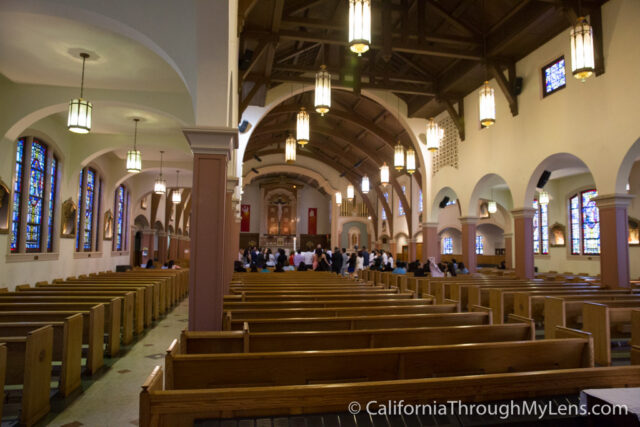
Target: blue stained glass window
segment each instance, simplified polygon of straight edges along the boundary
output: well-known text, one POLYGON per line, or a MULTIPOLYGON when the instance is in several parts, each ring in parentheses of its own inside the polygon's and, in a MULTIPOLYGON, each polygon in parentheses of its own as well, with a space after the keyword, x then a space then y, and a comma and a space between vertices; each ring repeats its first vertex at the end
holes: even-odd
MULTIPOLYGON (((399 199, 399 211, 398 209, 399 216, 404 216, 405 214, 405 212, 402 205, 402 203, 399 199)), ((403 194, 407 193, 406 192, 406 188, 404 185, 401 187, 402 189, 403 194)))
POLYGON ((449 200, 446 204, 446 206, 454 205, 456 204, 456 200, 449 200))
POLYGON ((548 209, 548 205, 542 205, 536 200, 534 200, 533 207, 536 211, 533 217, 533 236, 534 254, 549 254, 548 209))
POLYGON ((544 87, 543 92, 543 96, 549 95, 565 87, 566 87, 566 77, 565 62, 564 55, 546 66, 542 70, 542 75, 544 87))
MULTIPOLYGON (((386 211, 383 206, 382 215, 382 220, 386 220, 387 219, 387 215, 386 211)), ((386 191, 383 195, 388 205, 389 199, 389 195, 386 191)))
POLYGON ((423 212, 423 195, 422 190, 419 190, 419 204, 418 209, 419 207, 419 212, 423 212))
POLYGON ((125 217, 124 219, 125 211, 125 190, 123 186, 119 186, 116 192, 116 230, 115 249, 118 251, 124 250, 124 245, 125 217))
POLYGON ((21 207, 20 203, 21 199, 24 163, 24 138, 17 141, 15 178, 14 191, 13 204, 11 216, 11 237, 10 248, 11 252, 17 252, 19 248, 20 222, 20 211, 21 207))
POLYGON ((571 229, 571 253, 580 255, 581 251, 581 237, 580 239, 581 232, 580 228, 581 221, 580 216, 580 205, 579 196, 576 195, 570 199, 570 207, 571 229))
POLYGON ((92 230, 93 232, 93 214, 95 193, 96 177, 95 171, 88 169, 87 174, 85 201, 84 226, 84 236, 83 245, 84 251, 91 251, 93 240, 92 230))
POLYGON ((453 241, 452 237, 444 237, 442 240, 442 254, 453 254, 453 241))
POLYGON ((580 192, 580 194, 573 196, 570 200, 571 232, 571 254, 597 255, 600 254, 600 239, 599 210, 594 199, 597 195, 597 189, 580 192))
POLYGON ((78 203, 77 216, 76 239, 76 251, 80 251, 80 238, 81 216, 82 197, 83 193, 83 180, 84 170, 81 170, 79 174, 79 184, 78 203))
POLYGON ((42 227, 44 203, 46 168, 46 159, 47 151, 45 146, 34 140, 31 149, 31 168, 29 180, 29 195, 27 207, 26 236, 26 248, 27 252, 36 252, 41 250, 42 236, 42 227))
POLYGON ((47 247, 47 251, 52 252, 53 250, 54 217, 55 209, 55 200, 57 181, 57 159, 53 156, 50 168, 50 190, 49 201, 48 224, 47 247))
POLYGON ((484 245, 483 236, 481 235, 476 235, 476 254, 483 254, 484 252, 484 245))

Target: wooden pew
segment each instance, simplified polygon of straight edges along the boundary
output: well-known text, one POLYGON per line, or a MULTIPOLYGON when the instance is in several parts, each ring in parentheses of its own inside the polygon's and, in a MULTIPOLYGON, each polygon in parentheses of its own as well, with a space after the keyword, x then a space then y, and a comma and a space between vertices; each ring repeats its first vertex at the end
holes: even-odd
POLYGON ((224 295, 224 302, 252 301, 284 301, 288 300, 303 301, 343 300, 350 299, 361 299, 366 300, 381 299, 410 299, 414 297, 413 294, 408 293, 404 294, 395 293, 383 294, 297 294, 260 295, 251 294, 244 294, 238 295, 224 295))
POLYGON ((7 365, 5 385, 22 385, 20 423, 29 426, 34 424, 48 413, 50 409, 50 387, 53 338, 53 328, 49 325, 30 331, 24 336, 0 337, 0 342, 5 344, 7 351, 7 365))
POLYGON ((4 343, 0 343, 0 420, 2 419, 3 409, 3 404, 5 400, 5 394, 4 390, 6 374, 7 356, 7 348, 4 343))
POLYGON ((0 323, 0 336, 6 337, 13 336, 26 336, 30 331, 50 325, 53 329, 52 360, 60 363, 59 384, 58 389, 61 396, 66 397, 81 386, 83 318, 81 314, 76 314, 68 317, 61 321, 31 322, 6 322, 0 323))
POLYGON ((632 324, 631 357, 631 363, 636 365, 640 365, 640 310, 632 310, 632 324))
POLYGON ((274 301, 238 302, 228 301, 224 302, 224 309, 232 310, 241 308, 252 309, 296 308, 318 308, 341 307, 364 306, 384 306, 393 305, 397 306, 401 305, 406 306, 425 305, 434 303, 434 298, 422 298, 420 299, 348 299, 342 300, 306 301, 286 300, 274 301))

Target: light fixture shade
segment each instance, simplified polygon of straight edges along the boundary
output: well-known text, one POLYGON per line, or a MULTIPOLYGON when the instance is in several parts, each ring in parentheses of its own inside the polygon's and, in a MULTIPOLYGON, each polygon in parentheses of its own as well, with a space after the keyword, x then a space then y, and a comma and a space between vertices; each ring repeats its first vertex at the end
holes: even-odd
POLYGON ((289 135, 286 140, 285 145, 285 159, 286 163, 290 164, 295 162, 296 160, 296 139, 291 135, 289 135))
POLYGON ((351 201, 354 199, 355 195, 355 190, 353 185, 349 184, 347 188, 347 198, 350 202, 351 201))
POLYGON ((323 115, 329 112, 331 105, 331 74, 326 70, 326 66, 322 65, 320 71, 316 73, 315 88, 315 111, 323 115))
POLYGON ((550 200, 549 194, 545 191, 541 191, 539 194, 539 203, 542 205, 548 205, 550 200))
POLYGON ((141 162, 141 152, 138 150, 129 150, 127 153, 127 160, 126 164, 127 172, 132 173, 137 173, 141 172, 142 167, 141 162))
POLYGON ((367 194, 370 190, 370 183, 369 179, 367 175, 364 175, 362 178, 361 187, 362 193, 367 194))
POLYGON ((594 54, 593 32, 592 28, 584 17, 580 17, 577 22, 572 28, 570 33, 571 45, 572 72, 574 77, 583 81, 590 77, 594 72, 595 67, 594 54))
POLYGON ((342 203, 342 193, 340 192, 336 192, 335 195, 335 201, 336 205, 340 206, 342 203))
POLYGON ((411 175, 411 174, 415 173, 416 169, 416 162, 415 151, 411 148, 409 148, 406 153, 406 165, 407 173, 411 175))
POLYGON ((395 146, 394 157, 394 165, 395 169, 399 171, 403 169, 404 169, 405 164, 404 153, 404 147, 399 143, 395 146))
POLYGON ((489 201, 488 204, 488 212, 492 214, 497 212, 497 203, 494 201, 489 201))
POLYGON ((444 135, 444 129, 440 127, 438 123, 433 119, 435 118, 430 118, 426 128, 426 139, 427 149, 430 151, 437 151, 439 148, 444 135))
POLYGON ((75 133, 86 134, 91 130, 91 122, 92 106, 91 102, 81 98, 77 98, 70 101, 69 105, 68 120, 67 126, 70 131, 75 133))
POLYGON ((297 138, 297 143, 304 146, 309 143, 310 137, 310 126, 309 122, 310 118, 308 113, 303 106, 297 115, 297 133, 296 140, 297 138))
POLYGON ((172 193, 172 203, 177 204, 181 203, 181 189, 174 189, 172 193))
POLYGON ((489 86, 489 82, 485 80, 484 86, 480 89, 479 98, 479 115, 480 123, 485 127, 489 127, 495 123, 496 116, 495 111, 495 102, 494 89, 489 86))
POLYGON ((154 193, 159 195, 167 193, 166 192, 166 180, 163 179, 162 176, 160 176, 156 178, 154 186, 154 193))
POLYGON ((390 174, 389 167, 385 162, 380 168, 380 180, 382 185, 385 186, 389 184, 389 180, 390 174))
POLYGON ((371 7, 370 0, 349 0, 349 45, 351 51, 360 55, 368 51, 371 43, 371 7))

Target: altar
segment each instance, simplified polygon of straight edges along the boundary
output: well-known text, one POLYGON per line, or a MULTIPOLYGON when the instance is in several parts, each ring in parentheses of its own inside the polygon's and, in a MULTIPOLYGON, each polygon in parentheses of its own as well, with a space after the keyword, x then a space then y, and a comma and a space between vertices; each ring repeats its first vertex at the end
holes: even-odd
POLYGON ((262 248, 266 248, 270 249, 274 251, 278 249, 284 249, 290 251, 294 250, 295 241, 296 237, 292 235, 266 235, 260 237, 259 242, 259 246, 262 248))

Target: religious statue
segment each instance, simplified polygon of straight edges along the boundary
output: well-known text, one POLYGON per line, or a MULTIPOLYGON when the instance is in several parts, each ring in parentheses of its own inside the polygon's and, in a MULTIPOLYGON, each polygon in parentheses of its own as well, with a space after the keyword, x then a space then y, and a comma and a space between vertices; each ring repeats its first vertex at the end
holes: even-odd
POLYGON ((104 221, 104 237, 102 237, 106 240, 111 240, 113 235, 113 216, 111 210, 109 210, 105 212, 104 221))
POLYGON ((270 203, 273 205, 277 207, 277 234, 280 235, 281 233, 281 224, 283 212, 283 206, 288 204, 284 201, 280 197, 275 201, 270 203))
POLYGON ((66 238, 74 238, 76 233, 76 228, 77 206, 73 200, 70 198, 63 202, 62 208, 61 225, 61 237, 66 238))

